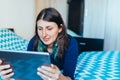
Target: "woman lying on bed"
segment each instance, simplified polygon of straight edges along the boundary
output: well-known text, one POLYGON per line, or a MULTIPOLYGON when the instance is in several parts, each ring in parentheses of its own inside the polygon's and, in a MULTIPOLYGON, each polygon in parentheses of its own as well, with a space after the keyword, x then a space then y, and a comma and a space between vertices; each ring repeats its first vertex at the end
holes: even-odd
MULTIPOLYGON (((35 35, 30 41, 28 46, 28 50, 31 51, 42 51, 46 52, 46 51, 50 53, 51 60, 51 64, 52 63, 50 67, 46 66, 39 67, 37 70, 37 74, 44 80, 69 80, 73 79, 75 69, 77 60, 78 52, 78 45, 76 40, 72 37, 68 35, 67 35, 66 31, 66 27, 65 27, 64 23, 60 14, 56 9, 52 8, 46 8, 42 10, 37 17, 36 22, 35 35), (59 71, 62 70, 63 72, 59 71)), ((4 79, 9 79, 13 74, 14 76, 14 72, 12 72, 12 68, 10 68, 10 65, 3 65, 1 59, 0 61, 0 74, 3 80, 4 79)))

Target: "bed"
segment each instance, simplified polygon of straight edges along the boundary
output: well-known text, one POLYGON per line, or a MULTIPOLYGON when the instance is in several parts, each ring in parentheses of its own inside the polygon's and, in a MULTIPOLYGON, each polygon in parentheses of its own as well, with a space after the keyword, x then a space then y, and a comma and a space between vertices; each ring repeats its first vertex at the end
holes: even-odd
POLYGON ((25 50, 23 51, 27 50, 28 42, 28 41, 17 35, 14 31, 15 30, 11 28, 9 29, 0 29, 0 49, 11 50, 25 50))

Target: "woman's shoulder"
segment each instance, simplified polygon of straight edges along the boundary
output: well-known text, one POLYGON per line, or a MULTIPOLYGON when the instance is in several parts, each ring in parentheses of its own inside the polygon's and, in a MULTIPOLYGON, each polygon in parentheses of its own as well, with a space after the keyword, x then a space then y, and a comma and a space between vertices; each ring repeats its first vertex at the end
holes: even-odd
POLYGON ((71 50, 72 49, 76 49, 74 48, 78 49, 78 43, 75 37, 69 35, 69 41, 67 51, 71 50))
POLYGON ((30 39, 27 50, 29 51, 33 51, 33 47, 35 38, 34 36, 30 39))
POLYGON ((77 44, 77 42, 76 38, 70 35, 68 35, 70 40, 69 43, 70 44, 77 44))
POLYGON ((34 36, 30 39, 29 43, 34 42, 35 38, 35 36, 34 36))

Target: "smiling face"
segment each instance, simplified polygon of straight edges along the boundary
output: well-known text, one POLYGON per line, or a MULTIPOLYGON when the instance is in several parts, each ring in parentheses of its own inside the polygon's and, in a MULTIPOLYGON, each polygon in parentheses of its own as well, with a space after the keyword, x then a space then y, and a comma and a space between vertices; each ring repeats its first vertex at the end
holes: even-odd
POLYGON ((58 35, 62 30, 62 28, 58 28, 58 25, 54 22, 50 22, 43 20, 38 20, 37 23, 37 29, 38 35, 41 40, 45 45, 49 46, 53 46, 54 42, 55 42, 58 35))

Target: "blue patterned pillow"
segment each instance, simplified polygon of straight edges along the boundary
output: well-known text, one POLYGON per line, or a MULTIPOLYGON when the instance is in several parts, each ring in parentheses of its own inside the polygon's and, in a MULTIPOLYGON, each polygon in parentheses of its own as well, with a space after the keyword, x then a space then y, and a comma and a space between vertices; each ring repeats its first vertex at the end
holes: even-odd
POLYGON ((74 77, 75 77, 75 80, 120 80, 120 51, 101 51, 97 52, 93 51, 94 52, 83 52, 83 53, 79 55, 77 64, 74 77))
POLYGON ((28 42, 28 41, 22 38, 13 32, 9 30, 5 29, 0 29, 0 49, 14 50, 27 50, 28 42))

